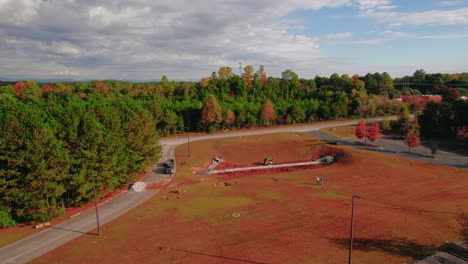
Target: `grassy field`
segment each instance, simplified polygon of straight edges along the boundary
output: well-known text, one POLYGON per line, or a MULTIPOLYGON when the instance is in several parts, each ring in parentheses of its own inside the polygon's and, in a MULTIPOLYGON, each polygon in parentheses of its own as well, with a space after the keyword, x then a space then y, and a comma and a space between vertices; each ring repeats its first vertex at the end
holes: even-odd
POLYGON ((299 169, 286 172, 257 174, 242 176, 214 175, 200 175, 193 173, 206 167, 214 154, 234 164, 252 165, 262 161, 264 157, 272 156, 278 163, 312 158, 325 143, 309 135, 294 133, 278 134, 191 142, 191 154, 188 158, 186 146, 177 148, 177 174, 168 188, 137 208, 101 228, 102 236, 85 235, 37 259, 32 263, 259 263, 343 263, 347 261, 349 229, 352 194, 359 194, 364 198, 356 200, 355 215, 355 238, 353 260, 357 263, 397 263, 410 262, 434 251, 436 246, 447 240, 456 241, 458 228, 454 213, 461 208, 468 208, 468 171, 352 149, 344 146, 333 146, 348 153, 347 157, 332 166, 310 169, 299 169), (324 185, 316 185, 315 177, 324 177, 324 185), (182 193, 179 199, 171 191, 181 189, 182 193), (169 196, 170 200, 163 200, 160 196, 169 196), (231 186, 225 186, 223 182, 230 182, 231 186))
POLYGON ((326 128, 319 130, 322 132, 338 137, 344 139, 349 139, 356 138, 355 133, 356 125, 349 125, 347 126, 342 126, 326 128))

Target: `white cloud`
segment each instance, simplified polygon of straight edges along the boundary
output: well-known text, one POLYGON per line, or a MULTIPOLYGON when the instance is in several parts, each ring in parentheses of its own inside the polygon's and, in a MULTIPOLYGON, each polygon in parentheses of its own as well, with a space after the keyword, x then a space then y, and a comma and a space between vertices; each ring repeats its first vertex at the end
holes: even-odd
POLYGON ((62 76, 71 77, 75 77, 80 76, 80 72, 71 70, 69 69, 64 69, 64 70, 53 72, 53 75, 62 76))
POLYGON ((378 33, 379 37, 378 38, 364 39, 350 42, 353 44, 366 45, 376 45, 385 43, 390 41, 401 40, 405 39, 408 40, 441 40, 458 39, 467 38, 468 34, 428 34, 424 35, 412 34, 404 32, 387 30, 382 32, 378 33))
POLYGON ((342 40, 350 37, 354 35, 354 32, 339 32, 341 33, 330 34, 326 35, 325 38, 327 40, 342 40))
POLYGON ((366 39, 358 40, 351 42, 352 44, 365 45, 375 45, 384 43, 392 39, 386 38, 376 38, 374 39, 366 39))
POLYGON ((440 1, 439 5, 444 6, 455 6, 460 4, 463 2, 460 0, 454 0, 450 1, 440 1))
POLYGON ((73 44, 66 42, 53 42, 49 44, 43 43, 39 43, 39 49, 50 54, 60 55, 67 56, 76 56, 80 55, 80 48, 73 44))
POLYGON ((440 39, 456 39, 467 38, 468 36, 468 34, 442 34, 438 35, 425 35, 411 36, 411 38, 416 39, 435 39, 433 40, 440 39))
POLYGON ((361 10, 369 11, 370 10, 376 10, 376 9, 380 10, 384 9, 384 10, 388 9, 392 9, 396 7, 392 5, 391 4, 392 0, 356 0, 356 2, 358 6, 361 10))
POLYGON ((37 15, 38 10, 41 4, 41 1, 33 0, 0 0, 0 25, 4 23, 6 24, 10 24, 18 26, 26 25, 30 23, 37 15))
POLYGON ((462 9, 446 10, 435 10, 416 12, 412 12, 404 13, 392 11, 386 11, 366 10, 361 13, 361 16, 364 16, 376 18, 382 22, 389 24, 390 26, 415 25, 468 25, 468 8, 460 8, 462 9))
MULTIPOLYGON (((128 76, 133 79, 156 79, 169 71, 175 75, 170 78, 199 78, 224 65, 228 65, 234 68, 240 60, 244 65, 251 64, 255 66, 263 64, 270 74, 277 75, 286 68, 311 68, 320 57, 320 47, 317 38, 300 33, 303 26, 299 21, 284 17, 297 9, 316 10, 329 7, 350 6, 353 0, 282 0, 198 1, 182 0, 162 1, 136 0, 116 0, 111 2, 86 0, 78 1, 0 0, 0 45, 0 49, 14 52, 2 58, 2 63, 9 64, 0 75, 15 72, 11 70, 13 66, 38 75, 49 69, 52 75, 78 76, 77 71, 82 78, 116 78, 122 76, 128 76), (31 65, 41 64, 48 66, 40 70, 31 65), (16 10, 16 17, 6 16, 16 10)), ((344 38, 351 33, 333 36, 335 39, 344 38)))
MULTIPOLYGON (((400 25, 451 24, 467 24, 467 9, 441 11, 437 14, 431 13, 436 11, 400 13, 390 0, 246 0, 228 1, 222 0, 202 1, 180 0, 163 1, 141 0, 115 0, 111 1, 95 0, 0 0, 0 76, 14 76, 23 75, 44 77, 48 74, 54 76, 78 76, 82 78, 107 78, 158 79, 165 73, 171 78, 189 78, 198 79, 225 65, 236 68, 238 64, 265 65, 268 74, 279 76, 284 69, 291 68, 299 74, 309 75, 316 69, 333 71, 333 67, 340 65, 343 58, 322 57, 320 44, 324 45, 336 43, 377 44, 396 39, 418 38, 422 39, 461 38, 465 36, 455 34, 414 36, 400 31, 387 31, 367 39, 350 42, 357 37, 357 29, 348 29, 319 37, 311 35, 300 19, 289 15, 298 10, 317 10, 325 8, 347 7, 363 16, 372 17, 386 25, 396 23, 400 25)), ((347 14, 341 13, 335 19, 347 19, 347 14)))

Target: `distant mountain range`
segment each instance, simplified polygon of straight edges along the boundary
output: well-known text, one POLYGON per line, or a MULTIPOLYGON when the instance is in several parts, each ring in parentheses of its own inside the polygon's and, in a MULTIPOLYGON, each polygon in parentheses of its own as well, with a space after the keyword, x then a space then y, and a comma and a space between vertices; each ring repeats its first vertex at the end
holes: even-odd
MULTIPOLYGON (((74 82, 77 80, 71 79, 34 79, 36 82, 41 83, 46 83, 63 82, 74 82)), ((15 79, 0 77, 0 82, 16 82, 21 80, 15 79)), ((22 79, 21 81, 32 80, 30 79, 22 79)))
MULTIPOLYGON (((96 79, 77 80, 75 79, 32 79, 39 83, 55 83, 60 82, 64 83, 69 82, 84 82, 95 81, 96 79)), ((8 78, 0 77, 0 83, 9 83, 13 82, 31 80, 31 79, 26 78, 21 80, 8 78)), ((137 83, 158 82, 160 82, 160 80, 117 80, 119 81, 137 83)), ((200 80, 190 79, 186 79, 184 80, 175 80, 173 81, 180 82, 197 82, 200 80)), ((109 79, 112 80, 114 79, 109 79)))

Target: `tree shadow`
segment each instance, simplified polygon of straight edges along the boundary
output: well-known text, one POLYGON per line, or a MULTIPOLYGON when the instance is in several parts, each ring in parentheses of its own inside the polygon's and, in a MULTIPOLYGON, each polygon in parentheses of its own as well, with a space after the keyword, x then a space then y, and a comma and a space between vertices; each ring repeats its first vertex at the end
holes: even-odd
MULTIPOLYGON (((385 252, 394 255, 405 257, 410 257, 416 260, 422 259, 437 252, 437 247, 433 245, 424 245, 408 239, 406 238, 384 239, 375 239, 357 238, 353 238, 353 250, 357 250, 366 252, 379 251, 385 252)), ((349 238, 334 238, 329 240, 343 248, 349 248, 349 238)))
POLYGON ((223 256, 210 254, 188 250, 182 249, 173 248, 160 246, 159 249, 162 250, 170 250, 187 253, 191 254, 204 256, 222 259, 226 260, 230 260, 247 263, 262 264, 267 264, 264 262, 260 262, 249 260, 237 258, 223 256))
POLYGON ((48 227, 51 229, 66 231, 76 233, 91 235, 96 235, 97 237, 98 233, 88 232, 86 232, 75 230, 65 228, 57 227, 48 227))
POLYGON ((421 141, 421 145, 426 147, 430 149, 433 145, 437 145, 437 150, 455 153, 459 155, 466 156, 468 156, 468 141, 459 140, 455 139, 450 139, 444 138, 446 139, 435 139, 433 140, 429 139, 425 139, 421 141))
POLYGON ((432 156, 431 155, 427 155, 415 153, 407 151, 402 151, 399 153, 404 153, 404 154, 416 156, 421 157, 428 158, 432 158, 432 156))

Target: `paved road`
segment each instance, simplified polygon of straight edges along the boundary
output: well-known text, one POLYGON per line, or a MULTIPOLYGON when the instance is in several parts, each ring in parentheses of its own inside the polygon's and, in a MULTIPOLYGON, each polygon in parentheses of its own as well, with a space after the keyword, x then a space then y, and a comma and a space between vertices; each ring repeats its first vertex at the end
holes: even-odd
POLYGON ((437 158, 432 158, 429 144, 422 144, 421 146, 411 149, 411 154, 408 150, 408 147, 404 144, 402 139, 398 140, 384 137, 373 143, 368 141, 366 145, 359 143, 359 140, 355 139, 343 139, 318 131, 311 131, 307 133, 320 137, 325 140, 336 142, 340 144, 351 146, 360 149, 385 153, 386 154, 408 158, 422 161, 441 165, 445 165, 460 168, 468 169, 468 157, 445 151, 438 150, 435 156, 437 158))
MULTIPOLYGON (((96 228, 96 221, 93 209, 89 210, 69 220, 7 246, 0 248, 0 263, 25 263, 68 242, 83 234, 92 235, 96 234, 88 233, 96 228)), ((99 205, 100 219, 100 223, 104 224, 113 220, 144 202, 157 193, 157 191, 146 191, 138 193, 127 192, 102 205, 99 205)), ((191 137, 190 141, 230 137, 234 137, 274 133, 281 132, 305 132, 343 125, 357 124, 358 120, 353 121, 348 121, 329 123, 321 123, 291 127, 282 127, 270 129, 250 131, 222 133, 218 134, 191 137)), ((167 180, 167 175, 161 174, 162 170, 162 163, 169 158, 174 158, 174 150, 176 146, 187 142, 187 138, 164 138, 160 141, 163 146, 163 154, 161 160, 151 168, 151 173, 143 180, 149 183, 167 180)), ((381 119, 369 119, 372 121, 381 119)))

